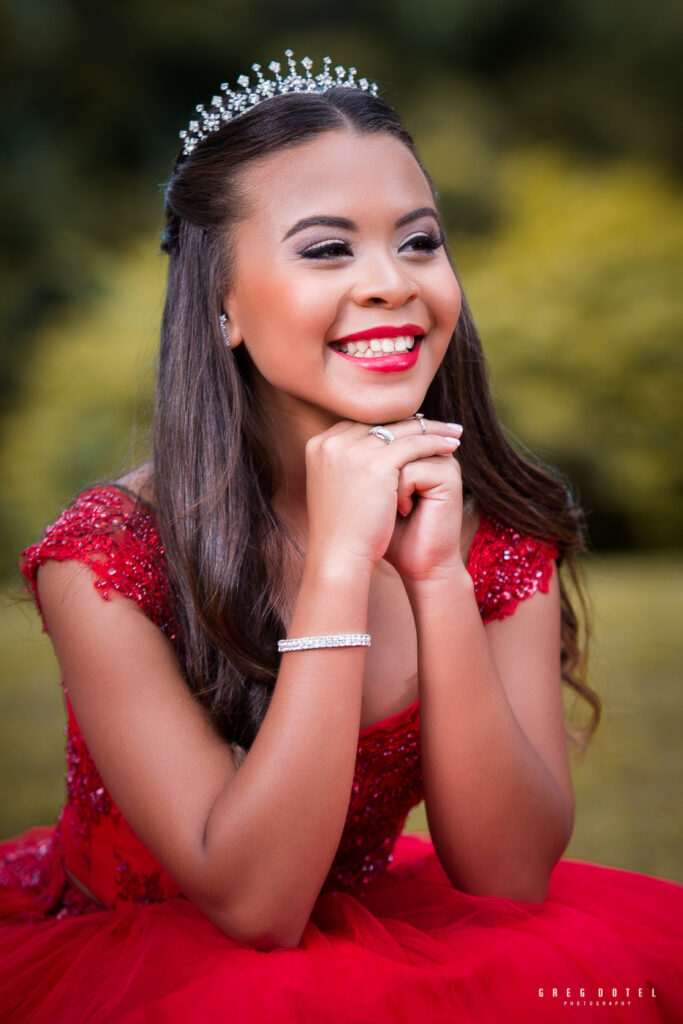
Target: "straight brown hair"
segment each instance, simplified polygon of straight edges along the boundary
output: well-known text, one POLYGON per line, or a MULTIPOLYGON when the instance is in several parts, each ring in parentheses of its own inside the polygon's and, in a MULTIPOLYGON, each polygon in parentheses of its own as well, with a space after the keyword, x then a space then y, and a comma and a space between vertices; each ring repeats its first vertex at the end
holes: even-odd
MULTIPOLYGON (((334 130, 388 133, 407 145, 435 192, 408 132, 392 108, 379 98, 358 90, 334 88, 320 94, 294 94, 268 99, 206 137, 189 156, 179 154, 165 192, 166 227, 162 247, 169 257, 168 287, 162 326, 155 409, 153 473, 154 504, 166 555, 180 629, 179 654, 189 686, 209 711, 225 739, 248 750, 266 712, 278 670, 277 640, 286 635, 278 609, 282 600, 282 569, 291 541, 273 509, 276 469, 267 442, 268 423, 251 384, 251 361, 243 345, 229 352, 218 328, 222 299, 233 273, 230 234, 245 212, 239 174, 254 160, 334 130)), ((461 313, 444 359, 429 388, 422 409, 429 418, 462 423, 467 441, 458 453, 467 507, 518 531, 558 546, 562 611, 562 677, 566 685, 589 704, 593 717, 583 730, 566 729, 575 746, 584 748, 600 718, 600 699, 586 683, 577 609, 583 608, 576 561, 585 544, 582 515, 562 477, 514 448, 505 438, 492 403, 482 346, 464 296, 461 313)))

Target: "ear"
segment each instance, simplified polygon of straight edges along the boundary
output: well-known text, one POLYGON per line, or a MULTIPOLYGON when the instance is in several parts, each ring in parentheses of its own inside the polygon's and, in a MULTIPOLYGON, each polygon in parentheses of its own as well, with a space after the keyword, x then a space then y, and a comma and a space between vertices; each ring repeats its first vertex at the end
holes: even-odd
POLYGON ((226 294, 223 299, 222 309, 228 319, 225 325, 225 332, 229 340, 231 349, 233 349, 243 342, 244 338, 239 324, 238 311, 238 304, 234 297, 230 294, 226 294))

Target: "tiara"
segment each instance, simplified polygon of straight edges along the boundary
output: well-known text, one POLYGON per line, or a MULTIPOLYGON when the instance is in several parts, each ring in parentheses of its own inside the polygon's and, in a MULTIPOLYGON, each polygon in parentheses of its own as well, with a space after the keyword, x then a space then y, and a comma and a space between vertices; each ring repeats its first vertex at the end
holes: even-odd
POLYGON ((215 95, 208 107, 201 104, 195 108, 199 118, 191 121, 186 129, 178 134, 183 142, 182 153, 188 156, 199 143, 211 133, 219 130, 224 124, 271 97, 292 93, 321 93, 329 89, 339 87, 358 89, 377 95, 378 86, 364 78, 356 81, 357 69, 351 66, 348 70, 341 65, 334 68, 335 77, 330 73, 331 57, 323 57, 323 71, 314 76, 310 73, 314 62, 308 57, 303 57, 300 63, 306 75, 299 74, 291 48, 285 51, 289 70, 286 78, 281 75, 281 64, 274 60, 267 66, 274 75, 274 79, 264 79, 260 64, 254 63, 252 68, 258 79, 252 87, 248 74, 237 77, 237 85, 241 87, 241 91, 232 91, 226 82, 220 86, 221 95, 215 95))

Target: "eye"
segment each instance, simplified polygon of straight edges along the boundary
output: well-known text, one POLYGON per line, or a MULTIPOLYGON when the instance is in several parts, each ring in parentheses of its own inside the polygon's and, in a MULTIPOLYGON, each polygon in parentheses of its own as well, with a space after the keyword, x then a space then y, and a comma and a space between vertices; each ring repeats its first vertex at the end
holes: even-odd
POLYGON ((402 250, 407 247, 415 252, 433 252, 442 246, 445 242, 445 235, 434 232, 420 232, 411 236, 403 243, 402 250))
POLYGON ((305 258, 310 259, 336 259, 346 256, 351 255, 351 248, 348 242, 338 240, 332 240, 301 251, 300 255, 305 258))

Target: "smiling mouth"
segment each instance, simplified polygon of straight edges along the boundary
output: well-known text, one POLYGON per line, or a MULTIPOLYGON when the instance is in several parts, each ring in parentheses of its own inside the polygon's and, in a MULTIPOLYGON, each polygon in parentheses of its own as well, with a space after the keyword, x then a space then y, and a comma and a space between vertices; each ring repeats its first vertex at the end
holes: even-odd
POLYGON ((330 347, 343 359, 355 364, 362 371, 373 371, 391 375, 408 371, 417 363, 424 335, 415 336, 399 336, 392 338, 359 339, 354 341, 332 343, 330 347), (364 345, 368 345, 365 351, 359 351, 364 345), (353 345, 356 351, 348 351, 353 345))
POLYGON ((391 338, 376 338, 344 342, 335 342, 330 345, 333 349, 345 355, 366 359, 379 358, 388 355, 405 353, 413 350, 415 344, 420 342, 424 336, 420 335, 416 336, 405 335, 391 338))

